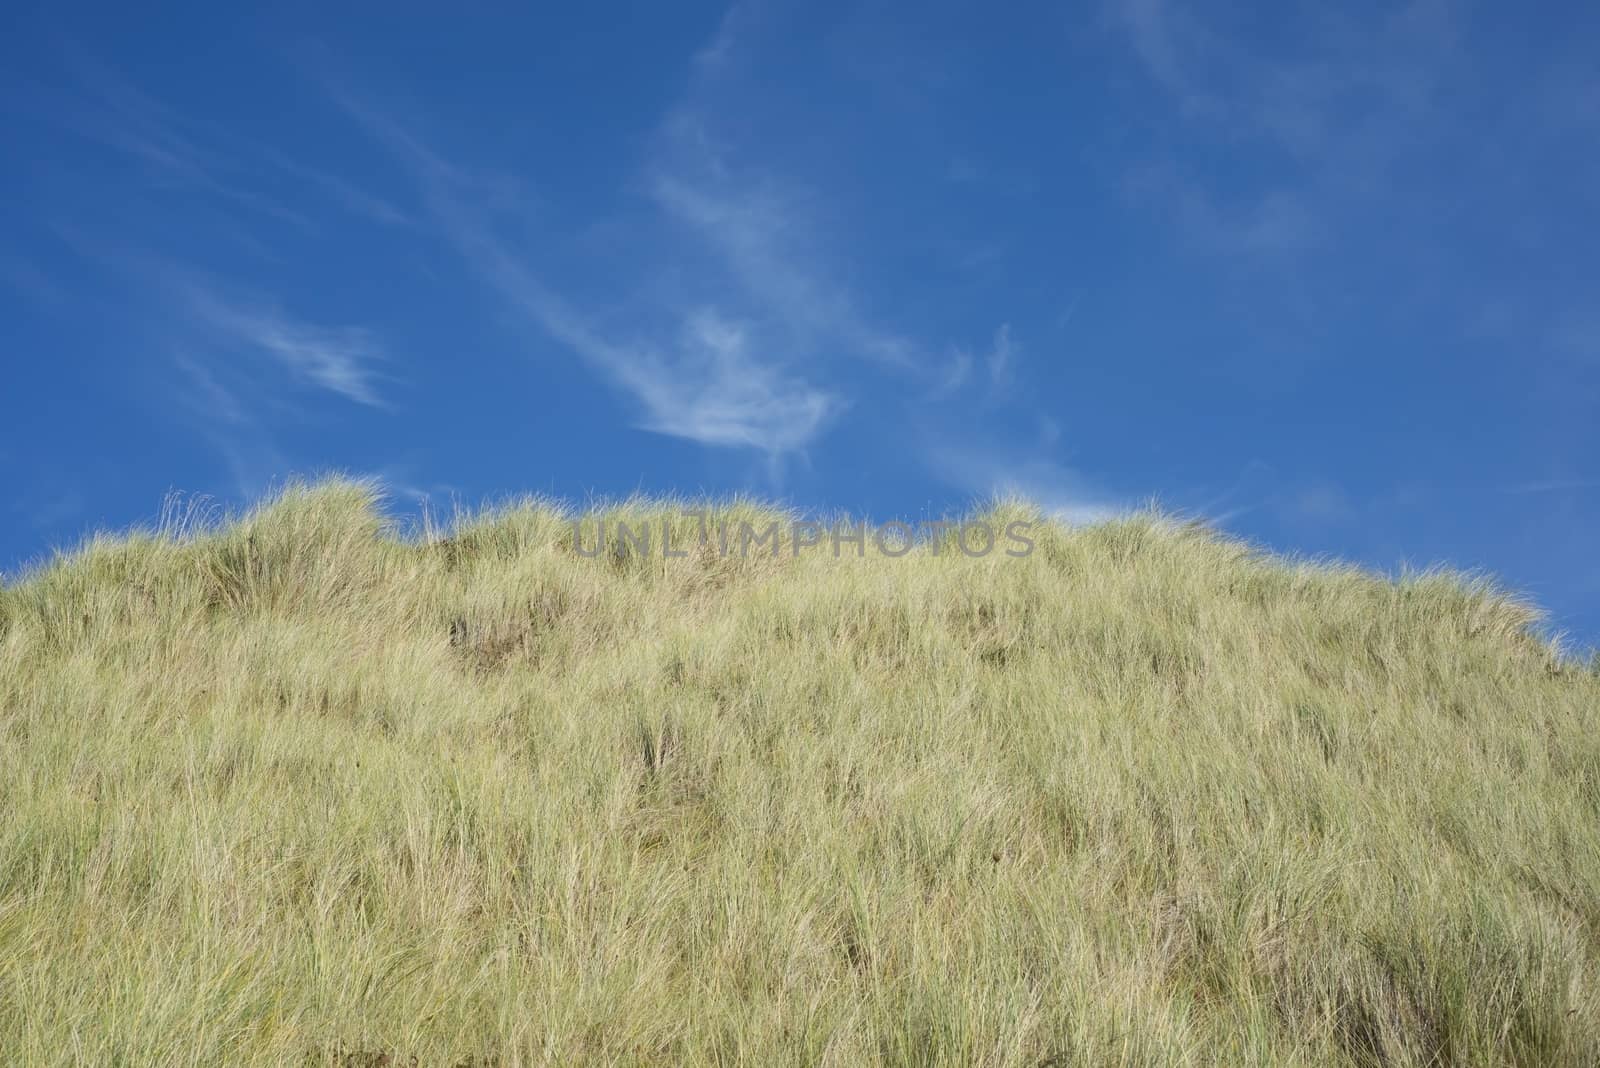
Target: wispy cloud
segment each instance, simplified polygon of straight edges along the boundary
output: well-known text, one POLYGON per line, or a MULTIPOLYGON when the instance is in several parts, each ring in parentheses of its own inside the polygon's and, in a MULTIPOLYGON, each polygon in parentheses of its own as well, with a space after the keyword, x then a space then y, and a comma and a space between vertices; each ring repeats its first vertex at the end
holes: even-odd
POLYGON ((761 351, 747 326, 710 305, 679 314, 676 333, 645 340, 620 337, 602 328, 544 281, 531 264, 531 254, 478 207, 486 180, 445 160, 397 123, 349 94, 340 94, 344 108, 400 159, 421 190, 433 227, 493 291, 549 336, 573 352, 639 403, 641 428, 711 446, 748 447, 776 454, 803 448, 843 404, 836 392, 814 386, 785 360, 761 351))
POLYGON ((518 186, 440 152, 410 124, 329 79, 332 96, 376 141, 387 147, 419 192, 428 230, 445 240, 483 285, 540 332, 579 358, 637 406, 636 427, 708 446, 758 450, 774 456, 803 450, 886 378, 897 383, 873 405, 875 412, 902 425, 909 416, 900 403, 905 396, 944 396, 968 383, 978 360, 990 398, 1010 388, 1017 373, 1016 346, 1009 325, 1000 326, 988 346, 947 359, 932 354, 951 350, 885 324, 875 312, 869 292, 851 282, 849 245, 833 238, 826 192, 765 164, 760 145, 726 135, 738 127, 728 119, 751 74, 750 36, 760 13, 736 6, 689 65, 689 85, 645 143, 636 178, 623 174, 618 188, 642 190, 647 216, 629 215, 636 228, 606 307, 557 280, 565 265, 549 242, 538 243, 546 213, 522 210, 518 186))
POLYGON ((963 388, 972 376, 974 361, 972 354, 964 348, 955 348, 950 355, 943 374, 937 378, 933 387, 924 398, 930 401, 942 399, 951 396, 963 388))
POLYGON ((302 162, 289 152, 254 139, 229 126, 180 113, 79 49, 70 62, 81 88, 74 92, 33 98, 44 119, 58 121, 79 136, 125 155, 157 187, 189 190, 308 231, 318 226, 297 200, 288 204, 280 194, 286 178, 289 188, 312 193, 356 215, 387 226, 409 225, 408 215, 390 201, 337 174, 302 162), (281 179, 276 183, 262 181, 266 175, 281 179))
POLYGON ((930 443, 923 452, 931 467, 946 483, 981 497, 1014 496, 1028 499, 1052 516, 1073 524, 1100 522, 1127 511, 1128 505, 1096 487, 1082 472, 1041 455, 1040 450, 1021 443, 955 443, 946 441, 930 443))
POLYGON ((687 379, 657 374, 648 375, 636 385, 652 413, 651 430, 713 444, 751 446, 774 452, 791 451, 809 441, 842 403, 835 395, 811 386, 753 358, 745 329, 722 318, 714 309, 706 308, 694 313, 684 325, 678 368, 691 371, 687 379))
POLYGON ((1502 492, 1516 495, 1576 492, 1600 489, 1600 479, 1583 479, 1554 479, 1538 480, 1502 487, 1502 492))
POLYGON ((687 227, 721 257, 731 275, 760 309, 806 339, 824 341, 850 356, 866 357, 907 371, 919 367, 919 348, 911 339, 868 322, 847 290, 828 280, 818 255, 800 236, 812 223, 801 205, 802 195, 770 174, 743 173, 715 143, 702 116, 681 110, 667 123, 661 147, 650 167, 650 194, 672 219, 687 227))
POLYGON ((1165 0, 1112 0, 1112 13, 1149 77, 1172 97, 1187 118, 1212 125, 1233 138, 1263 137, 1305 162, 1333 164, 1344 179, 1367 164, 1383 164, 1400 145, 1402 131, 1432 117, 1441 79, 1453 55, 1457 33, 1448 5, 1422 0, 1389 8, 1363 22, 1341 12, 1321 12, 1297 25, 1305 44, 1299 49, 1256 50, 1240 36, 1223 33, 1194 9, 1165 0))
POLYGON ((991 385, 997 390, 1009 387, 1015 374, 1015 350, 1012 340, 1010 323, 1006 323, 997 328, 992 345, 986 357, 986 362, 989 372, 991 385))
POLYGON ((694 58, 695 66, 702 71, 719 69, 728 62, 738 41, 742 27, 753 17, 753 5, 747 0, 736 0, 727 9, 710 41, 697 52, 694 58))
POLYGON ((1279 264, 1287 257, 1315 249, 1331 232, 1321 213, 1323 207, 1315 195, 1300 187, 1274 189, 1249 196, 1225 200, 1204 184, 1168 166, 1157 165, 1130 174, 1125 187, 1136 197, 1160 203, 1173 215, 1187 243, 1195 247, 1251 263, 1265 261, 1279 264))
POLYGON ((515 253, 492 236, 469 225, 448 232, 487 280, 510 304, 632 396, 642 409, 640 428, 710 446, 751 447, 774 455, 803 448, 843 404, 835 394, 814 386, 801 377, 753 355, 744 329, 725 320, 715 309, 701 308, 684 318, 678 336, 663 343, 617 341, 603 335, 539 280, 515 253))
POLYGON ((1188 71, 1189 55, 1197 43, 1198 27, 1179 11, 1173 10, 1166 0, 1119 0, 1112 5, 1113 11, 1126 30, 1133 48, 1152 78, 1177 97, 1187 111, 1207 110, 1212 102, 1192 84, 1188 71))
POLYGON ((269 305, 244 303, 225 298, 216 291, 193 282, 183 284, 186 302, 197 318, 223 340, 269 356, 299 382, 334 393, 356 403, 374 407, 387 407, 376 386, 380 376, 373 366, 383 359, 383 353, 372 332, 362 327, 346 326, 329 327, 298 320, 269 305))
POLYGON ((224 426, 236 427, 248 425, 252 420, 245 407, 233 391, 223 384, 213 370, 203 362, 186 353, 180 353, 175 359, 176 364, 188 379, 193 389, 190 399, 197 411, 204 412, 210 422, 224 426))
MULTIPOLYGON (((981 354, 983 373, 977 384, 980 389, 986 389, 987 399, 992 402, 1001 398, 1010 391, 1017 374, 1017 346, 1013 340, 1010 323, 997 326, 990 344, 981 354)), ((934 401, 952 397, 974 382, 974 370, 980 359, 968 347, 956 347, 952 351, 943 369, 935 374, 933 387, 925 394, 925 400, 934 401)))
POLYGON ((187 385, 176 393, 178 402, 232 480, 235 493, 244 500, 259 497, 292 467, 273 430, 271 412, 284 406, 281 391, 268 387, 260 375, 226 357, 241 348, 262 354, 301 383, 371 407, 387 407, 375 388, 379 376, 366 364, 379 357, 380 351, 368 332, 357 327, 327 328, 297 321, 272 308, 227 298, 191 277, 179 279, 170 274, 165 280, 168 290, 178 296, 172 307, 183 322, 174 325, 173 361, 187 385))
POLYGON ((409 462, 393 462, 360 476, 376 482, 392 500, 402 501, 420 510, 422 518, 428 523, 448 523, 452 518, 468 510, 463 501, 464 493, 462 487, 453 483, 430 480, 423 475, 409 462))
POLYGON ((274 437, 254 411, 222 378, 212 365, 181 350, 174 361, 187 379, 188 389, 179 391, 178 398, 232 481, 235 493, 243 499, 259 498, 275 480, 288 471, 288 464, 274 437))
POLYGON ((1326 482, 1318 482, 1290 495, 1283 505, 1283 512, 1291 519, 1317 525, 1326 525, 1347 522, 1356 517, 1357 509, 1347 493, 1339 486, 1326 482))
POLYGON ((742 294, 741 318, 768 322, 788 335, 802 357, 812 364, 837 360, 863 360, 877 368, 919 379, 924 386, 941 374, 918 339, 875 319, 868 298, 849 282, 849 252, 818 208, 828 203, 825 190, 809 185, 802 175, 764 165, 763 145, 745 133, 751 95, 759 79, 764 47, 782 38, 782 14, 770 4, 738 1, 729 8, 708 45, 697 54, 684 95, 664 114, 643 169, 647 193, 669 221, 713 254, 728 282, 742 294))
POLYGON ((313 228, 308 216, 254 187, 247 179, 248 172, 218 146, 196 136, 196 125, 79 50, 72 64, 88 94, 77 94, 56 105, 60 116, 78 135, 125 154, 142 167, 145 174, 158 185, 196 190, 229 203, 261 213, 303 229, 313 228))
POLYGON ((1227 254, 1277 259, 1311 249, 1339 232, 1339 222, 1365 199, 1398 195, 1390 177, 1405 156, 1442 136, 1436 102, 1454 57, 1455 31, 1448 9, 1429 0, 1418 0, 1357 24, 1357 16, 1331 10, 1297 25, 1305 46, 1294 51, 1258 49, 1241 36, 1222 32, 1203 17, 1203 10, 1162 0, 1112 0, 1111 11, 1144 71, 1177 110, 1192 135, 1209 136, 1237 157, 1260 151, 1272 161, 1274 181, 1255 189, 1234 189, 1225 197, 1213 177, 1179 170, 1169 158, 1140 169, 1129 186, 1171 206, 1191 239, 1227 254))
POLYGON ((379 387, 398 378, 383 368, 390 360, 376 333, 365 326, 346 324, 330 325, 298 317, 285 309, 280 301, 231 283, 220 275, 171 260, 155 252, 68 229, 59 235, 85 260, 119 276, 148 304, 151 317, 162 324, 168 349, 209 353, 202 366, 228 373, 213 376, 213 381, 249 377, 258 403, 274 398, 282 386, 251 372, 248 365, 231 357, 254 355, 301 387, 329 392, 351 402, 375 408, 391 407, 379 387))
POLYGON ((409 215, 391 201, 368 190, 334 173, 308 165, 271 146, 253 143, 248 146, 253 153, 287 175, 305 182, 354 215, 389 227, 405 227, 414 224, 409 215))

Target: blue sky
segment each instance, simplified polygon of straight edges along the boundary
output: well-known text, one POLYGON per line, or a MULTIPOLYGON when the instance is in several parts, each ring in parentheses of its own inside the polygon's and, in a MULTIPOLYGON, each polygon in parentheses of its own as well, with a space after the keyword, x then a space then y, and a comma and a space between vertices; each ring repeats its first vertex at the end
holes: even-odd
POLYGON ((1171 0, 1086 4, 525 4, 518 14, 354 4, 337 18, 310 4, 242 14, 223 5, 9 8, 0 62, 0 346, 5 416, 0 428, 0 566, 10 570, 97 527, 149 522, 171 489, 242 502, 290 474, 335 469, 384 478, 401 509, 533 492, 562 496, 746 492, 882 518, 928 518, 995 491, 1018 490, 1075 519, 1156 500, 1282 551, 1334 555, 1385 569, 1442 562, 1487 570, 1530 595, 1580 644, 1600 641, 1600 240, 1600 7, 1580 4, 1181 4, 1171 0))

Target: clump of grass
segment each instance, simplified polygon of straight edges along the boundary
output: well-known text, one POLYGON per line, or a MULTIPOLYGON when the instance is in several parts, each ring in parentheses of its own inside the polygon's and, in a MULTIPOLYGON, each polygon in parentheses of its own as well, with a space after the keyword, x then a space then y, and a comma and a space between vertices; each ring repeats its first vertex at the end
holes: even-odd
MULTIPOLYGON (((1435 572, 1390 580, 1353 569, 1275 559, 1202 529, 1147 514, 1070 530, 1009 501, 989 518, 1038 520, 1029 557, 918 551, 901 558, 709 552, 678 502, 626 501, 583 519, 673 527, 683 558, 634 548, 585 556, 562 509, 535 501, 470 516, 424 538, 402 538, 385 523, 372 485, 338 481, 291 488, 234 521, 195 519, 120 538, 100 537, 0 591, 0 1049, 17 1064, 531 1065, 572 1063, 1590 1065, 1600 1060, 1600 678, 1534 635, 1531 609, 1480 580, 1435 572)), ((739 500, 710 509, 710 524, 788 518, 739 500)))

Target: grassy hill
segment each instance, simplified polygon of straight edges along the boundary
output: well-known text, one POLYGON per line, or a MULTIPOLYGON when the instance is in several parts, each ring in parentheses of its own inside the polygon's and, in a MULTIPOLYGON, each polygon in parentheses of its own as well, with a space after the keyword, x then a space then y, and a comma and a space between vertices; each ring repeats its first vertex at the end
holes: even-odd
MULTIPOLYGON (((984 1064, 1597 1065, 1600 1050, 1600 678, 1533 636, 1531 610, 1482 583, 1435 573, 1394 582, 1358 570, 1270 558, 1207 531, 1146 516, 1080 529, 1039 524, 1030 556, 778 554, 718 555, 675 502, 629 502, 609 515, 671 525, 690 554, 575 552, 570 519, 537 503, 482 514, 427 540, 396 537, 363 484, 299 486, 228 524, 98 539, 0 592, 0 1060, 32 1065, 984 1064)), ((765 521, 764 509, 736 501, 713 519, 765 521)), ((995 521, 1037 518, 1007 503, 995 521)))

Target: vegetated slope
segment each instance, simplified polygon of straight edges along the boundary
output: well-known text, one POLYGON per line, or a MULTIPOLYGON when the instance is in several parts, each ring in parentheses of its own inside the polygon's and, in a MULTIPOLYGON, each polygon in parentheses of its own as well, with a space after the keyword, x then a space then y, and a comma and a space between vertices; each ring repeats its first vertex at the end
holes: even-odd
MULTIPOLYGON (((536 503, 482 515, 425 542, 389 533, 366 485, 295 487, 224 528, 100 539, 0 592, 0 1049, 11 1064, 1208 1064, 1600 1064, 1600 680, 1529 634, 1530 610, 1482 585, 1438 574, 1392 582, 1355 570, 1274 560, 1200 529, 1145 516, 1079 529, 1039 525, 1032 555, 766 556, 576 554, 568 519, 536 503)), ((675 524, 680 546, 696 537, 680 503, 631 502, 609 514, 675 524)), ((718 517, 757 519, 763 510, 736 501, 718 517)))

